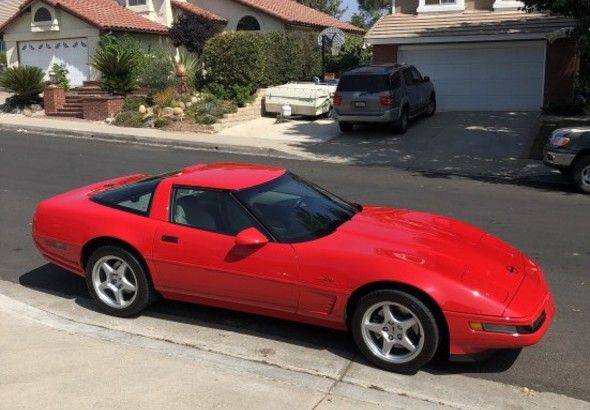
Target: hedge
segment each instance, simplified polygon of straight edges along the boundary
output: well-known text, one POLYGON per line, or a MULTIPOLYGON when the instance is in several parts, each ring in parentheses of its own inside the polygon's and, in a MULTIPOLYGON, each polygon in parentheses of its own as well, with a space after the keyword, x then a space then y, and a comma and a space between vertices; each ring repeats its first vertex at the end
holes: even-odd
MULTIPOLYGON (((242 31, 220 33, 207 41, 202 55, 205 68, 204 84, 210 89, 223 89, 228 97, 235 98, 236 89, 247 89, 252 93, 259 88, 295 81, 310 81, 321 73, 320 49, 317 43, 317 33, 296 31, 259 33, 255 32, 242 31)), ((357 36, 347 36, 347 40, 338 57, 327 53, 326 71, 339 73, 353 67, 370 63, 371 50, 363 49, 363 39, 357 36)))

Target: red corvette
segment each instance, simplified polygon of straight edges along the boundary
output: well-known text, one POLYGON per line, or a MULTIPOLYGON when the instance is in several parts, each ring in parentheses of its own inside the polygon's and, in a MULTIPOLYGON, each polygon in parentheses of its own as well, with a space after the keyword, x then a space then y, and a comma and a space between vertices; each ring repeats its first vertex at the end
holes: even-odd
POLYGON ((160 297, 245 311, 350 331, 360 350, 372 363, 395 372, 413 372, 430 361, 438 349, 447 349, 451 357, 472 356, 494 349, 516 348, 537 343, 548 330, 556 308, 540 267, 523 253, 475 227, 445 217, 419 212, 349 203, 283 169, 264 166, 236 164, 197 165, 158 176, 134 175, 105 181, 64 193, 40 203, 33 218, 33 235, 36 246, 47 260, 86 278, 89 292, 104 311, 121 317, 136 315, 160 297))

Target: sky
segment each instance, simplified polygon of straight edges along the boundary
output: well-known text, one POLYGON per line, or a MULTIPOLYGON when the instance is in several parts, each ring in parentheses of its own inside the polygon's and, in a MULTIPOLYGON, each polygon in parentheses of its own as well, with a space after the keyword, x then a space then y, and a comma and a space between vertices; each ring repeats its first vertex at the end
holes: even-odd
POLYGON ((343 15, 342 19, 346 21, 350 19, 351 15, 358 9, 358 5, 357 0, 343 0, 342 3, 344 7, 348 7, 348 8, 345 14, 343 15))

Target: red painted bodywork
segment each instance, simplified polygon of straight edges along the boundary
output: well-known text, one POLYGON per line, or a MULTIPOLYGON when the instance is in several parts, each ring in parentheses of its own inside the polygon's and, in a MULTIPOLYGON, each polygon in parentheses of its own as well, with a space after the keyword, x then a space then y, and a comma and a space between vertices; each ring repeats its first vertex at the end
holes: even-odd
POLYGON ((99 238, 114 238, 134 248, 145 260, 155 287, 165 298, 205 304, 310 323, 345 330, 347 326, 347 303, 355 291, 374 284, 405 287, 429 297, 442 311, 449 333, 451 354, 472 354, 495 348, 512 348, 534 344, 543 337, 551 323, 555 308, 541 269, 523 253, 485 232, 467 224, 446 217, 414 211, 367 206, 333 233, 320 239, 302 243, 286 244, 271 241, 260 246, 240 246, 234 237, 203 231, 169 222, 169 206, 172 186, 183 186, 237 190, 254 186, 276 179, 285 173, 285 169, 241 164, 194 165, 160 182, 153 197, 149 218, 90 202, 89 196, 104 189, 141 179, 146 175, 136 175, 100 182, 53 197, 40 203, 34 216, 33 238, 41 253, 51 262, 83 276, 85 269, 82 253, 85 246, 99 238), (511 325, 531 325, 543 312, 547 318, 538 330, 530 334, 502 334, 470 330, 469 321, 511 325), (179 237, 178 243, 162 242, 162 235, 179 237))

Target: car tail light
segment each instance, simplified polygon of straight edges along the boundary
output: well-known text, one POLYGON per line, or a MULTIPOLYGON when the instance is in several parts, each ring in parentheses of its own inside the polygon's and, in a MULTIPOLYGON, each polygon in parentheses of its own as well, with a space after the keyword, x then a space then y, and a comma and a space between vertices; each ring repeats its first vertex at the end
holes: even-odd
POLYGON ((380 96, 380 105, 385 106, 392 106, 394 102, 394 98, 391 96, 380 96))
POLYGON ((342 104, 342 96, 338 95, 335 95, 333 99, 333 105, 336 106, 341 106, 342 104))

